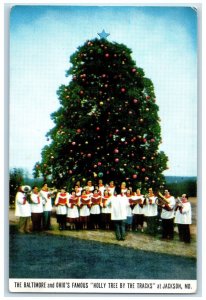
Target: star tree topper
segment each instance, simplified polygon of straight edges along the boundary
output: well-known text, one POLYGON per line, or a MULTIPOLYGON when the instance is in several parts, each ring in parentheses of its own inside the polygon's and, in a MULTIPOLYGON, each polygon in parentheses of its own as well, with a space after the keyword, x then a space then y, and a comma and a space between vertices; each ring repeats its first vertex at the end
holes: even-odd
POLYGON ((103 29, 101 33, 99 33, 97 34, 101 37, 99 38, 105 39, 111 34, 107 33, 106 33, 104 29, 103 29))

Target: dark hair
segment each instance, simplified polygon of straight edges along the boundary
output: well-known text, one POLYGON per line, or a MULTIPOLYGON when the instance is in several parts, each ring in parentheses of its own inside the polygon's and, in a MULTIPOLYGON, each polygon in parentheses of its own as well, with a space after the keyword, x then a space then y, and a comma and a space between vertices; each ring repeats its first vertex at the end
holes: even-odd
POLYGON ((115 193, 120 194, 121 192, 121 188, 117 186, 116 188, 115 186, 115 193))

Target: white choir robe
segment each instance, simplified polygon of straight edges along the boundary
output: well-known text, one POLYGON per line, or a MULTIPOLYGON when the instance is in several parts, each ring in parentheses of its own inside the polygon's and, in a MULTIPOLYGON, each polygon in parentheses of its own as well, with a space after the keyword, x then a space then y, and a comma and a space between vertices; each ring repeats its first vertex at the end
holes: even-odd
MULTIPOLYGON (((89 216, 90 216, 90 209, 87 205, 87 204, 84 204, 80 209, 80 216, 84 217, 89 216)), ((91 194, 87 196, 88 197, 83 200, 88 200, 88 204, 91 204, 90 203, 91 194)), ((80 205, 81 203, 81 197, 80 199, 80 205)))
POLYGON ((127 218, 127 212, 128 200, 126 196, 118 195, 117 196, 113 196, 110 198, 111 208, 111 220, 126 220, 127 218))
POLYGON ((32 192, 30 198, 32 203, 31 204, 31 212, 34 213, 43 213, 43 201, 41 195, 40 197, 40 193, 36 194, 32 192))
POLYGON ((175 214, 174 209, 176 203, 175 200, 176 199, 172 196, 171 196, 168 198, 166 199, 169 200, 169 204, 167 205, 173 210, 169 211, 168 211, 163 208, 162 209, 161 214, 161 218, 164 219, 170 219, 174 218, 174 212, 175 214))
POLYGON ((43 210, 46 211, 51 211, 52 209, 52 200, 50 194, 50 192, 49 191, 45 191, 41 190, 40 193, 41 198, 42 196, 43 204, 43 210))
MULTIPOLYGON (((132 212, 134 214, 142 214, 140 215, 144 214, 144 207, 142 207, 138 204, 136 204, 133 209, 132 212)), ((143 203, 144 199, 144 196, 142 195, 135 195, 130 198, 133 200, 142 200, 143 203)))
POLYGON ((26 199, 26 194, 21 192, 17 192, 15 199, 15 216, 20 217, 30 217, 31 215, 31 209, 30 205, 26 199))
POLYGON ((66 215, 67 213, 67 207, 69 196, 69 195, 67 192, 63 197, 62 194, 59 192, 57 195, 57 196, 55 200, 55 205, 58 205, 57 207, 56 210, 56 214, 61 215, 66 215), (66 203, 65 205, 59 205, 58 206, 59 198, 61 198, 65 199, 66 203))
POLYGON ((158 209, 157 202, 156 204, 157 198, 155 196, 151 196, 151 198, 149 195, 149 199, 152 200, 150 205, 150 203, 148 203, 146 204, 143 209, 144 213, 145 216, 148 217, 153 217, 158 215, 158 209))
POLYGON ((175 221, 173 221, 177 224, 192 224, 192 217, 191 206, 190 202, 185 202, 187 203, 183 203, 182 214, 179 209, 176 210, 175 215, 175 221))
POLYGON ((79 216, 79 210, 77 206, 75 204, 72 209, 71 207, 71 204, 69 204, 69 206, 67 210, 67 218, 78 218, 79 216))

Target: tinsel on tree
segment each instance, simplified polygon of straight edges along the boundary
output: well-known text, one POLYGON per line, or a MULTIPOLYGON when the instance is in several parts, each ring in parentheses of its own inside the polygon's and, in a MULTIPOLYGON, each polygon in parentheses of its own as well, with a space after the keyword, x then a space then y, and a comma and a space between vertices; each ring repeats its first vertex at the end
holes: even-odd
POLYGON ((55 125, 47 134, 50 144, 45 146, 42 151, 42 160, 34 165, 34 174, 36 178, 42 174, 45 180, 49 175, 57 187, 64 186, 71 186, 78 180, 85 182, 89 179, 94 180, 100 178, 106 183, 113 179, 117 184, 124 181, 136 187, 141 186, 144 190, 151 186, 155 189, 163 188, 164 184, 164 178, 163 171, 167 169, 167 156, 158 148, 161 142, 161 129, 153 83, 150 79, 146 78, 143 69, 137 66, 131 55, 132 51, 123 44, 108 41, 104 35, 99 34, 100 38, 86 41, 70 58, 71 68, 65 73, 70 79, 68 85, 61 85, 57 93, 60 101, 60 107, 57 112, 52 113, 51 117, 55 125))

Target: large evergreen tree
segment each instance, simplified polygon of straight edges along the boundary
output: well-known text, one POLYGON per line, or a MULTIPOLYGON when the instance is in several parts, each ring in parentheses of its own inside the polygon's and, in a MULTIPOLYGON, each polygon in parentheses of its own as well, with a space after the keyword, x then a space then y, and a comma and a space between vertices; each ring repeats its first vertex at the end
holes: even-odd
POLYGON ((161 130, 153 83, 145 75, 143 69, 137 66, 131 55, 132 51, 122 44, 108 41, 105 36, 100 34, 100 39, 89 40, 70 57, 72 67, 66 72, 66 76, 71 77, 68 84, 60 86, 58 93, 61 107, 50 116, 56 125, 46 134, 51 143, 42 149, 42 161, 35 164, 34 171, 35 176, 43 175, 45 179, 50 175, 57 187, 64 185, 71 186, 77 180, 101 178, 106 182, 113 180, 119 182, 126 180, 136 187, 140 185, 145 189, 151 186, 156 190, 164 186, 164 179, 163 172, 167 167, 167 157, 163 152, 158 150, 161 139, 161 130))

